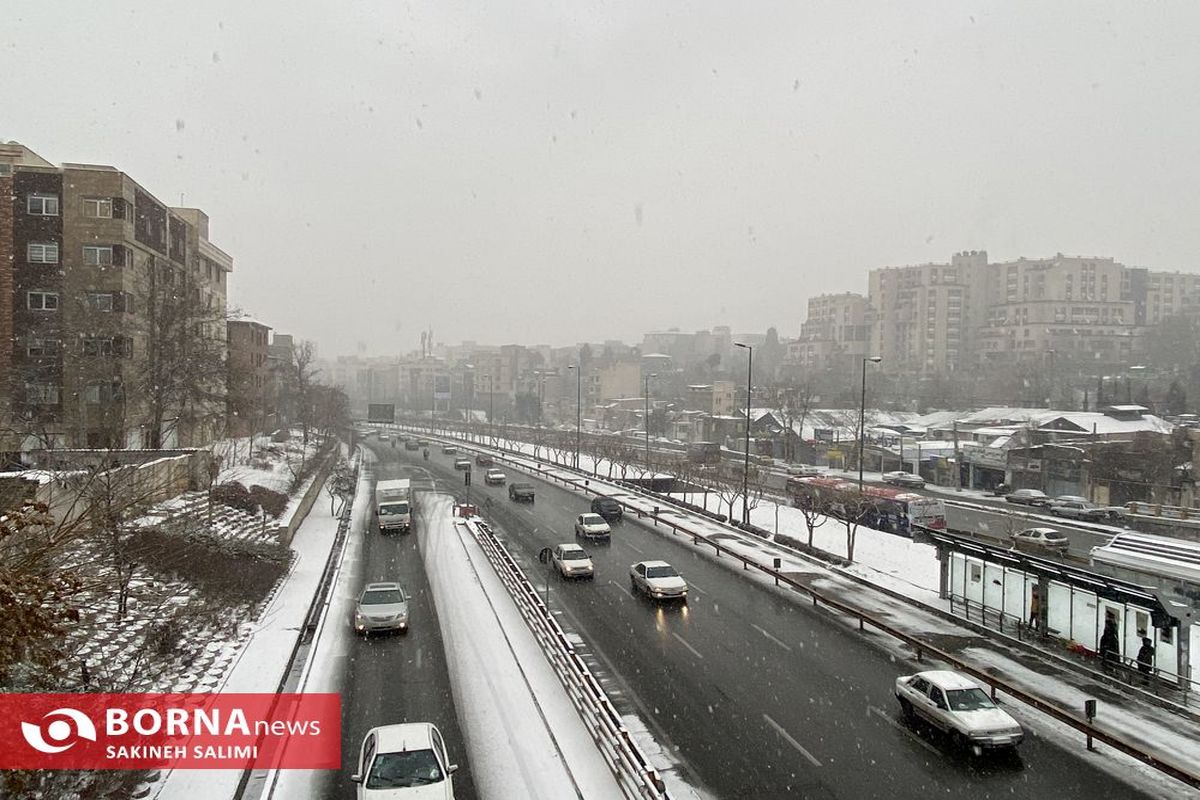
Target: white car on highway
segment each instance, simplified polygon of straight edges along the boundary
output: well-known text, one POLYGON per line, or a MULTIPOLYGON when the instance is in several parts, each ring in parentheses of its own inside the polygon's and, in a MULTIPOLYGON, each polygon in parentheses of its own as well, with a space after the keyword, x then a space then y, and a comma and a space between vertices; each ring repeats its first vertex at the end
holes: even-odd
POLYGON ((593 513, 585 513, 577 516, 574 526, 575 535, 588 539, 607 540, 611 537, 611 528, 601 515, 593 513))
POLYGON ((361 800, 454 800, 452 776, 459 766, 450 763, 440 731, 431 723, 409 723, 380 726, 370 729, 362 742, 355 772, 350 779, 357 785, 356 797, 361 800))
POLYGON ((585 577, 594 578, 594 563, 586 551, 578 545, 573 543, 564 543, 556 546, 552 551, 551 560, 553 564, 563 578, 585 577))
POLYGON ((506 475, 501 469, 492 468, 487 470, 484 476, 484 482, 488 485, 503 485, 506 481, 506 475))
POLYGON ((1024 733, 1019 723, 1005 711, 999 708, 979 683, 964 675, 953 671, 935 670, 897 678, 894 691, 906 720, 921 719, 949 736, 957 746, 972 749, 977 755, 984 749, 1015 747, 1024 739, 1024 733))
POLYGON ((631 565, 630 572, 631 586, 635 591, 639 591, 654 599, 676 599, 686 602, 688 590, 687 582, 671 565, 664 561, 643 561, 631 565))

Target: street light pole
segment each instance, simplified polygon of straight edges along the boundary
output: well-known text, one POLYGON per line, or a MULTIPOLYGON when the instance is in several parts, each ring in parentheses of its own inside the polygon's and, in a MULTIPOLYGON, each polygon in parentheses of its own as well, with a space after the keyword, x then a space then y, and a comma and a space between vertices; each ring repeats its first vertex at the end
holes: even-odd
POLYGON ((748 481, 750 452, 749 448, 751 419, 752 393, 752 372, 753 346, 735 341, 735 346, 748 350, 747 393, 747 402, 745 428, 743 490, 743 524, 749 524, 748 503, 748 481))
POLYGON ((657 378, 657 373, 649 373, 644 378, 645 414, 645 458, 646 470, 648 471, 650 467, 649 428, 650 416, 649 397, 648 390, 650 378, 657 378))
POLYGON ((576 371, 577 377, 577 429, 576 444, 574 462, 574 468, 579 469, 581 441, 581 386, 582 370, 580 365, 570 365, 567 369, 576 371))
POLYGON ((862 366, 862 373, 859 430, 858 465, 858 482, 860 495, 862 493, 864 481, 863 474, 864 444, 865 438, 865 401, 866 367, 868 362, 879 364, 883 358, 879 356, 863 357, 862 366))

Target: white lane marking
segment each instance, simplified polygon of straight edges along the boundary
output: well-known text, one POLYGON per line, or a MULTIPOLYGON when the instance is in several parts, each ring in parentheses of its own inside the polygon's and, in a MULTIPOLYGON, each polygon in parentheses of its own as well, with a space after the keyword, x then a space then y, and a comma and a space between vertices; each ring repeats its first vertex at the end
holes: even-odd
POLYGON ((640 555, 645 555, 644 551, 638 548, 627 542, 625 544, 631 549, 632 549, 640 555))
POLYGON ((940 757, 939 751, 932 745, 906 726, 894 719, 883 710, 873 706, 868 706, 869 712, 896 728, 930 752, 940 757))
POLYGON ((695 656, 700 659, 703 659, 703 655, 676 633, 672 632, 672 636, 691 652, 695 656))
POLYGON ((628 596, 624 589, 623 585, 615 581, 610 579, 607 583, 617 588, 622 596, 628 596))
POLYGON ((757 625, 752 623, 752 627, 759 632, 765 637, 784 649, 789 652, 791 652, 790 646, 783 642, 763 628, 757 625))
POLYGON ((816 767, 822 767, 821 762, 815 757, 790 735, 784 728, 774 721, 771 717, 764 713, 763 718, 774 730, 816 767))

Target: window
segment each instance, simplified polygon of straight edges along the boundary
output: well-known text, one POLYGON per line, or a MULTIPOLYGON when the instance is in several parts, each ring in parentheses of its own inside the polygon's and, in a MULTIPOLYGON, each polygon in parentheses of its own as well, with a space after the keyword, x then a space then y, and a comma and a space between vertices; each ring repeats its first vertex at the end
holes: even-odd
POLYGON ((40 384, 30 383, 26 385, 26 402, 33 405, 53 405, 59 403, 60 394, 60 390, 58 386, 50 384, 40 384))
POLYGON ((116 356, 125 357, 132 354, 132 340, 122 337, 112 337, 84 336, 83 341, 83 355, 88 356, 95 356, 112 357, 116 356))
POLYGON ((94 266, 101 266, 112 265, 114 262, 114 253, 112 245, 87 245, 83 247, 83 259, 85 265, 94 266))
POLYGON ((31 291, 27 293, 27 306, 30 310, 41 311, 53 311, 59 309, 59 295, 55 292, 31 291))
POLYGON ((49 338, 49 339, 34 338, 29 340, 27 348, 27 353, 29 357, 52 357, 57 355, 59 351, 60 343, 58 339, 49 338))
POLYGON ((32 215, 49 216, 59 216, 59 199, 57 195, 31 194, 27 199, 27 212, 32 215))
POLYGON ((27 246, 27 261, 31 263, 58 264, 59 260, 59 245, 55 242, 43 242, 41 243, 29 243, 27 246))
POLYGON ((112 312, 114 309, 114 294, 110 292, 88 292, 86 296, 87 303, 89 310, 104 312, 112 312))
POLYGON ((83 198, 83 216, 93 218, 112 218, 113 214, 113 204, 111 198, 96 198, 83 198))

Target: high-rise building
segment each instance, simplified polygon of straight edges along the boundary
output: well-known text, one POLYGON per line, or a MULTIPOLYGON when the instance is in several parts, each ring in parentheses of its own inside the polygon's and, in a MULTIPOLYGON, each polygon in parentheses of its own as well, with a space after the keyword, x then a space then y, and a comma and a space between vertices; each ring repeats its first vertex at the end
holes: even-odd
POLYGON ((1023 362, 1053 364, 1085 360, 1098 366, 1127 363, 1138 350, 1145 327, 1179 315, 1200 314, 1200 275, 1126 267, 1110 257, 1056 255, 1050 258, 989 262, 985 251, 956 252, 949 263, 880 268, 870 271, 868 297, 851 294, 825 295, 811 299, 799 339, 789 344, 789 364, 805 370, 846 368, 845 359, 873 355, 882 356, 881 370, 928 376, 993 364, 1023 362), (859 343, 864 327, 868 331, 866 348, 859 343))
POLYGON ((66 163, 58 167, 20 144, 0 144, 0 195, 8 199, 0 216, 0 365, 8 435, 3 449, 9 452, 45 447, 148 447, 200 445, 212 440, 224 426, 225 339, 226 281, 234 260, 209 241, 208 218, 200 209, 168 207, 124 172, 110 166, 66 163))

